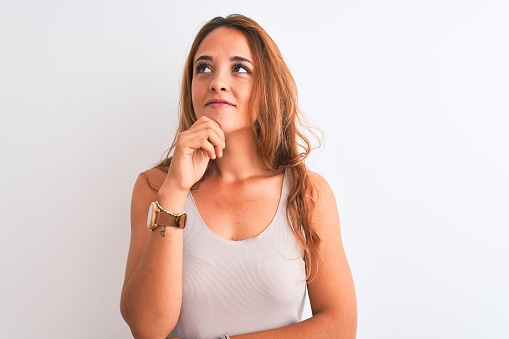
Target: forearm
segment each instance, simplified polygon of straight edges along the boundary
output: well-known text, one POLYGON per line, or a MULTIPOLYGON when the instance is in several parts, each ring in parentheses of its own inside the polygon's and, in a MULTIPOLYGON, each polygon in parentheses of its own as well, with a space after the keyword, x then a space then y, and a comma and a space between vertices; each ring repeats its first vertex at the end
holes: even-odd
POLYGON ((352 339, 356 337, 356 330, 357 322, 356 315, 352 316, 345 314, 336 314, 324 312, 317 314, 310 318, 298 323, 284 327, 260 332, 231 336, 230 339, 254 339, 309 338, 325 338, 352 339))
POLYGON ((158 229, 151 233, 144 253, 138 266, 124 288, 121 300, 121 312, 136 338, 161 338, 165 336, 174 328, 179 316, 182 298, 182 264, 183 230, 167 226, 165 237, 160 236, 158 229))

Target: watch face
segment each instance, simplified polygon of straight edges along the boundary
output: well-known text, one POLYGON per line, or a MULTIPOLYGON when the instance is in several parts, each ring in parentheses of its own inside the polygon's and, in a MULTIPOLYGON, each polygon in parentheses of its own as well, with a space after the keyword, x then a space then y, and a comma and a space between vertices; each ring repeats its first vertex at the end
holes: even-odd
POLYGON ((152 230, 156 228, 155 221, 155 211, 157 211, 158 210, 157 205, 155 202, 152 202, 149 207, 147 219, 147 227, 152 230))

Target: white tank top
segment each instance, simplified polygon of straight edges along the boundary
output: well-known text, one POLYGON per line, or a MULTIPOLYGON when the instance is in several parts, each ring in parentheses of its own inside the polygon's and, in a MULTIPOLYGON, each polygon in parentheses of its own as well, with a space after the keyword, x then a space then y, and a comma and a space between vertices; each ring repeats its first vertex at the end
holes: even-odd
POLYGON ((286 217, 286 210, 289 180, 287 171, 284 178, 279 206, 273 220, 262 233, 255 237, 239 241, 227 240, 212 232, 203 221, 197 209, 191 194, 188 195, 185 206, 188 217, 184 235, 183 266, 183 297, 180 315, 177 325, 169 336, 190 339, 216 339, 223 335, 235 335, 282 327, 295 323, 301 320, 306 295, 305 266, 300 247, 291 230, 286 217))

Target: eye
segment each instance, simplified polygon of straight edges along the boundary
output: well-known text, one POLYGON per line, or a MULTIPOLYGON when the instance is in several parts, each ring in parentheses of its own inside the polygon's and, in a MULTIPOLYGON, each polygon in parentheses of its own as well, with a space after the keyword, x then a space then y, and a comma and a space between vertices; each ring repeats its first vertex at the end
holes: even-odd
POLYGON ((212 72, 211 68, 208 64, 204 63, 199 63, 195 65, 195 72, 198 73, 208 73, 212 72))
POLYGON ((243 73, 250 74, 251 72, 248 67, 241 63, 238 63, 234 65, 232 69, 232 72, 243 73))

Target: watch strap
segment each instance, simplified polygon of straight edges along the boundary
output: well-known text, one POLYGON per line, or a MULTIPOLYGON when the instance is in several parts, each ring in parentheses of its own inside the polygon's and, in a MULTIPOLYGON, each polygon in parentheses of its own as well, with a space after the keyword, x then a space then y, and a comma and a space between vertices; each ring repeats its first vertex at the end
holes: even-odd
POLYGON ((160 226, 167 226, 176 227, 182 229, 184 229, 186 224, 187 215, 184 213, 178 216, 173 216, 165 212, 156 210, 155 212, 154 210, 154 217, 152 226, 154 229, 160 226))

